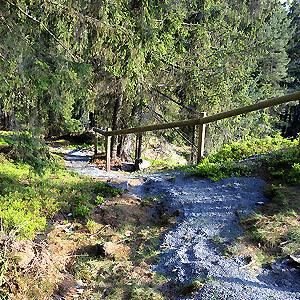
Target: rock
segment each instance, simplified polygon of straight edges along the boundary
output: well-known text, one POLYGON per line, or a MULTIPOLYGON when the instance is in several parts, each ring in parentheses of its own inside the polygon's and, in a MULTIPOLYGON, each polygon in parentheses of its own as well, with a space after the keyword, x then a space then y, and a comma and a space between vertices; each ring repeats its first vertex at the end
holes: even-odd
POLYGON ((62 280, 59 284, 58 287, 59 295, 63 297, 63 298, 68 297, 78 297, 77 293, 76 282, 73 276, 70 274, 66 272, 63 274, 63 278, 62 280))
POLYGON ((150 165, 150 162, 144 159, 139 159, 138 162, 138 170, 143 170, 150 167, 151 163, 150 165))
POLYGON ((289 258, 288 264, 291 266, 298 268, 300 268, 300 255, 290 255, 289 258))
POLYGON ((132 163, 122 163, 121 166, 121 170, 125 171, 126 172, 133 172, 139 170, 143 170, 150 167, 150 162, 144 159, 139 159, 137 163, 136 164, 132 163))
POLYGON ((11 247, 11 255, 18 258, 18 262, 17 263, 19 267, 24 268, 28 266, 34 258, 35 257, 35 253, 33 248, 29 241, 21 240, 13 243, 11 247))
POLYGON ((106 185, 107 186, 111 188, 116 188, 126 190, 128 190, 129 186, 129 183, 126 181, 122 181, 124 182, 107 182, 106 185))
POLYGON ((124 235, 127 237, 131 236, 133 233, 133 231, 127 230, 124 235))
POLYGON ((122 163, 121 166, 121 170, 127 172, 134 172, 135 170, 135 165, 132 163, 122 163))
POLYGON ((110 242, 106 242, 101 245, 99 245, 101 249, 101 252, 104 253, 104 256, 110 258, 118 260, 124 259, 129 257, 129 247, 125 246, 121 244, 117 244, 110 242))
POLYGON ((120 166, 111 166, 111 170, 114 171, 118 171, 122 170, 120 166))

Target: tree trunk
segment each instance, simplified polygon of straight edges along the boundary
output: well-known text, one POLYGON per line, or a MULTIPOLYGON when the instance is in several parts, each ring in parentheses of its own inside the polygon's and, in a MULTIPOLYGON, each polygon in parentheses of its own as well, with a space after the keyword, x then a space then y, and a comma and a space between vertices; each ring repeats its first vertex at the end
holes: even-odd
MULTIPOLYGON (((123 90, 122 81, 121 78, 117 86, 117 92, 116 99, 114 107, 113 117, 112 126, 112 130, 117 130, 119 125, 120 115, 121 110, 123 102, 123 90)), ((111 155, 112 159, 116 159, 117 155, 118 140, 118 136, 113 136, 112 139, 112 151, 111 155)))
POLYGON ((139 170, 139 165, 141 157, 142 147, 142 133, 138 133, 136 136, 136 143, 135 160, 135 170, 139 170))
POLYGON ((132 162, 132 159, 130 155, 130 151, 132 147, 133 139, 133 134, 127 134, 129 135, 122 136, 122 143, 120 143, 120 156, 122 161, 128 162, 132 162))
POLYGON ((90 112, 89 115, 90 124, 89 122, 90 128, 96 127, 95 126, 95 116, 94 112, 90 112))
POLYGON ((7 113, 3 113, 2 116, 2 118, 1 122, 3 130, 9 131, 7 130, 11 129, 9 127, 10 122, 11 124, 9 116, 7 113))

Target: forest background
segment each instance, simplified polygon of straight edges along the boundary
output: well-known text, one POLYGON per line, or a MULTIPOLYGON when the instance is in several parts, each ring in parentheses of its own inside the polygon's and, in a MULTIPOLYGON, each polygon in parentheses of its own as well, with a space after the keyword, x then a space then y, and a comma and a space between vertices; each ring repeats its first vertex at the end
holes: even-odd
MULTIPOLYGON (((36 135, 48 137, 68 132, 85 130, 93 127, 119 129, 134 126, 196 118, 203 110, 209 115, 254 103, 262 99, 283 95, 300 89, 300 4, 298 0, 283 4, 278 1, 246 0, 180 0, 176 1, 162 0, 118 0, 104 1, 82 0, 2 0, 0 4, 0 116, 2 130, 29 131, 36 135)), ((207 130, 206 149, 208 153, 218 150, 224 143, 255 137, 259 138, 280 132, 284 135, 295 137, 300 130, 300 109, 296 102, 290 104, 224 120, 209 125, 207 130)), ((196 138, 192 127, 180 131, 163 133, 170 141, 191 144, 196 138)), ((119 154, 126 143, 126 138, 119 138, 121 145, 118 149, 119 154)), ((116 139, 112 142, 116 147, 116 139)))

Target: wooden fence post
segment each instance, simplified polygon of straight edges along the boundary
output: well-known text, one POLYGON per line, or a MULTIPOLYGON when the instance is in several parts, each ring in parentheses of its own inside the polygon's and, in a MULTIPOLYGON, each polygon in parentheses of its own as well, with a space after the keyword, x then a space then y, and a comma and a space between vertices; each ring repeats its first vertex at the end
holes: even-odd
POLYGON ((138 169, 139 163, 140 158, 141 159, 142 143, 142 133, 138 133, 136 136, 136 142, 135 159, 135 170, 138 170, 139 168, 138 169))
MULTIPOLYGON (((205 128, 206 124, 199 124, 198 127, 198 145, 197 160, 197 164, 199 164, 201 160, 204 156, 204 152, 205 134, 205 128)), ((205 118, 207 114, 206 112, 202 112, 201 115, 202 118, 205 118)))
MULTIPOLYGON (((111 164, 110 166, 111 160, 111 136, 105 136, 105 140, 106 154, 106 171, 109 172, 111 171, 111 164)), ((108 128, 107 131, 111 131, 111 128, 108 128)))
POLYGON ((94 149, 95 153, 93 154, 97 155, 98 153, 98 134, 99 133, 95 132, 94 143, 94 149))

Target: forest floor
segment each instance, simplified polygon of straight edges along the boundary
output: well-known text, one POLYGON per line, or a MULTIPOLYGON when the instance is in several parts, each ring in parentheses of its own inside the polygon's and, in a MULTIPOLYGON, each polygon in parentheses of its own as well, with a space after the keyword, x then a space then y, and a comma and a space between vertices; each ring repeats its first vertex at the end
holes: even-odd
MULTIPOLYGON (((300 284, 299 269, 290 264, 290 260, 286 258, 262 266, 257 249, 243 240, 242 227, 238 225, 245 215, 250 214, 258 202, 268 202, 263 197, 261 187, 265 182, 254 178, 231 178, 213 183, 208 180, 201 180, 191 177, 185 177, 177 171, 153 174, 130 174, 122 172, 106 172, 89 163, 92 152, 72 149, 67 151, 66 166, 71 170, 107 181, 109 185, 125 189, 123 195, 119 198, 108 200, 102 205, 95 208, 84 227, 90 228, 88 234, 78 225, 71 225, 79 230, 60 230, 54 240, 59 244, 64 245, 64 251, 75 254, 70 261, 69 274, 59 288, 56 299, 143 299, 300 299, 299 288, 300 284)), ((61 225, 69 220, 61 220, 61 225)))

